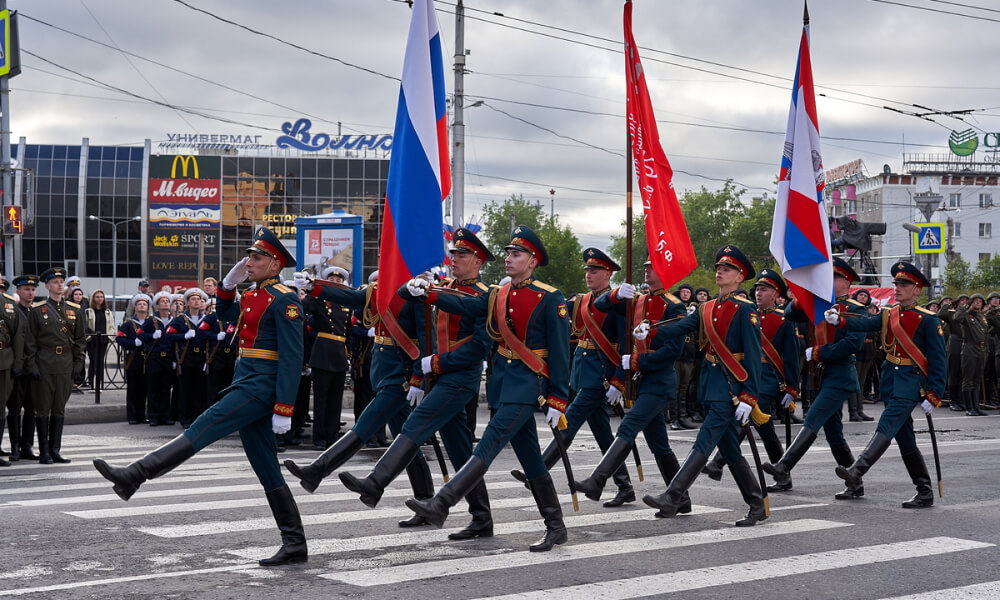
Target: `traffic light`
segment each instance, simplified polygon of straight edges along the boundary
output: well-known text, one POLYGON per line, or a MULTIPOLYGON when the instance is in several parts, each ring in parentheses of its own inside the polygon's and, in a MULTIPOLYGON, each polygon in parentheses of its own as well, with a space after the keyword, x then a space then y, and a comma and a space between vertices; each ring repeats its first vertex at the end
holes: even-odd
POLYGON ((3 207, 3 235, 19 235, 23 233, 22 211, 22 207, 9 205, 3 207))

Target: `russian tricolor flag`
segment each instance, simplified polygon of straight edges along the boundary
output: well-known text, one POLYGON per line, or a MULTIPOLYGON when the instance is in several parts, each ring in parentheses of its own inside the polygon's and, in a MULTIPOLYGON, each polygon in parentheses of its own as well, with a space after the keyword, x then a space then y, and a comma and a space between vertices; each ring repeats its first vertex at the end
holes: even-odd
POLYGON ((779 178, 778 193, 773 217, 770 250, 795 297, 796 303, 817 323, 823 318, 823 314, 835 301, 831 244, 824 197, 825 178, 820 147, 820 141, 809 49, 808 13, 806 9, 798 57, 779 178))
POLYGON ((380 244, 379 267, 379 283, 376 300, 378 313, 384 312, 397 289, 411 278, 441 263, 445 258, 441 230, 443 219, 442 201, 450 193, 451 179, 448 153, 446 100, 440 36, 432 0, 414 0, 404 61, 387 185, 380 244))

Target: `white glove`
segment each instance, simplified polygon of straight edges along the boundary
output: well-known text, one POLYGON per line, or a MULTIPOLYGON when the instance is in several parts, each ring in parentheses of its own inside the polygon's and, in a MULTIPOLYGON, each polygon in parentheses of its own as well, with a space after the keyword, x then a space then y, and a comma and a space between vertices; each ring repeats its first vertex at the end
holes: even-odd
POLYGON ((143 344, 142 340, 138 337, 137 336, 134 340, 134 343, 135 347, 141 347, 143 344))
POLYGON ((245 257, 237 263, 232 268, 224 277, 221 283, 222 288, 228 290, 232 290, 240 283, 246 280, 248 275, 247 264, 249 257, 245 257))
POLYGON ((824 318, 826 322, 833 326, 838 326, 840 319, 839 311, 836 307, 832 307, 824 312, 824 318))
POLYGON ((216 339, 219 341, 223 341, 227 335, 225 331, 221 331, 216 335, 216 339))
POLYGON ((794 402, 794 397, 789 393, 785 393, 781 401, 782 407, 786 409, 794 402))
POLYGON ((291 427, 291 417, 277 414, 272 414, 272 431, 276 434, 282 434, 288 432, 291 427))
POLYGON ((752 409, 751 405, 741 401, 738 404, 735 409, 735 417, 740 424, 746 423, 751 413, 752 409))
POLYGON ((300 376, 306 377, 310 376, 312 371, 311 367, 307 367, 302 370, 300 376))
POLYGON ((421 297, 425 295, 430 283, 425 279, 417 277, 409 280, 406 284, 407 291, 414 297, 421 297))
POLYGON ((189 329, 184 335, 184 339, 189 340, 193 339, 196 335, 196 331, 193 329, 189 329))
POLYGON ((691 304, 687 306, 686 310, 686 314, 690 316, 690 315, 694 314, 697 310, 697 305, 695 304, 691 304))
POLYGON ((807 362, 813 361, 812 360, 813 348, 808 346, 805 350, 805 357, 807 362))
POLYGON ((152 335, 152 339, 157 340, 161 338, 162 336, 162 330, 158 329, 154 331, 152 335))
POLYGON ((921 405, 922 411, 923 409, 924 414, 930 414, 934 409, 934 405, 927 400, 924 400, 921 405))
POLYGON ((563 413, 557 409, 553 407, 549 407, 545 417, 546 423, 551 427, 556 428, 563 413))
POLYGON ((431 356, 426 356, 421 359, 421 372, 426 374, 432 372, 432 359, 433 355, 431 356))
POLYGON ((208 371, 208 363, 205 363, 202 368, 203 373, 207 373, 208 371))
POLYGON ((296 288, 301 289, 308 291, 312 289, 312 283, 309 279, 308 275, 303 272, 293 272, 293 282, 296 288))
POLYGON ((420 387, 411 385, 407 393, 406 398, 412 408, 415 408, 422 400, 424 396, 424 391, 420 387))
POLYGON ((623 402, 623 396, 621 392, 615 387, 611 386, 606 393, 606 400, 609 405, 613 406, 617 406, 623 402))
POLYGON ((630 370, 631 362, 631 355, 627 354, 621 356, 621 365, 624 370, 630 370))
POLYGON ((374 327, 370 327, 368 330, 367 335, 369 337, 375 337, 375 329, 374 327))
POLYGON ((650 332, 650 325, 646 322, 642 322, 633 329, 633 335, 637 340, 641 341, 645 340, 648 336, 650 332))
POLYGON ((618 289, 616 294, 619 299, 630 299, 634 298, 636 289, 635 286, 629 283, 623 283, 618 289))

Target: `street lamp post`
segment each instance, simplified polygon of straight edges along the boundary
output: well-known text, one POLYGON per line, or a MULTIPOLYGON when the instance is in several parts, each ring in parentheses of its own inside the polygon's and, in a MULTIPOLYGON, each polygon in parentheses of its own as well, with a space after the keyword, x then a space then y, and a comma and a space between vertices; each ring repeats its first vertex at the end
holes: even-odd
POLYGON ((138 216, 118 221, 113 221, 100 218, 94 215, 88 215, 89 220, 108 224, 112 226, 113 240, 112 253, 113 269, 112 292, 112 312, 116 304, 117 268, 117 227, 122 224, 140 221, 142 217, 138 216))

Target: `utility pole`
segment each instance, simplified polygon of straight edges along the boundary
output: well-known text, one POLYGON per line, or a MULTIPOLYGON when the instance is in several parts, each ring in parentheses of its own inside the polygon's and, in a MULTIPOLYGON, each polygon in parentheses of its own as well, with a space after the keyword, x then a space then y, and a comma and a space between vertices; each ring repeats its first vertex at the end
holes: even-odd
POLYGON ((464 112, 464 77, 466 61, 466 51, 464 43, 464 6, 462 0, 458 0, 455 9, 455 44, 454 67, 455 76, 454 97, 454 119, 452 133, 453 138, 452 195, 452 223, 455 229, 464 226, 464 151, 465 147, 464 112))
POLYGON ((554 219, 554 199, 555 191, 554 189, 550 189, 549 194, 550 192, 550 221, 554 219))
MULTIPOLYGON (((5 74, 0 77, 0 120, 0 172, 2 172, 2 205, 9 206, 14 204, 12 172, 11 167, 10 136, 11 128, 9 102, 9 74, 5 74)), ((4 273, 8 281, 13 280, 15 273, 13 236, 4 236, 3 252, 4 264, 4 273)), ((13 55, 12 48, 4 48, 8 68, 10 59, 13 55)), ((8 9, 6 0, 0 0, 0 11, 8 9)), ((4 26, 9 29, 11 25, 9 15, 4 26)))

